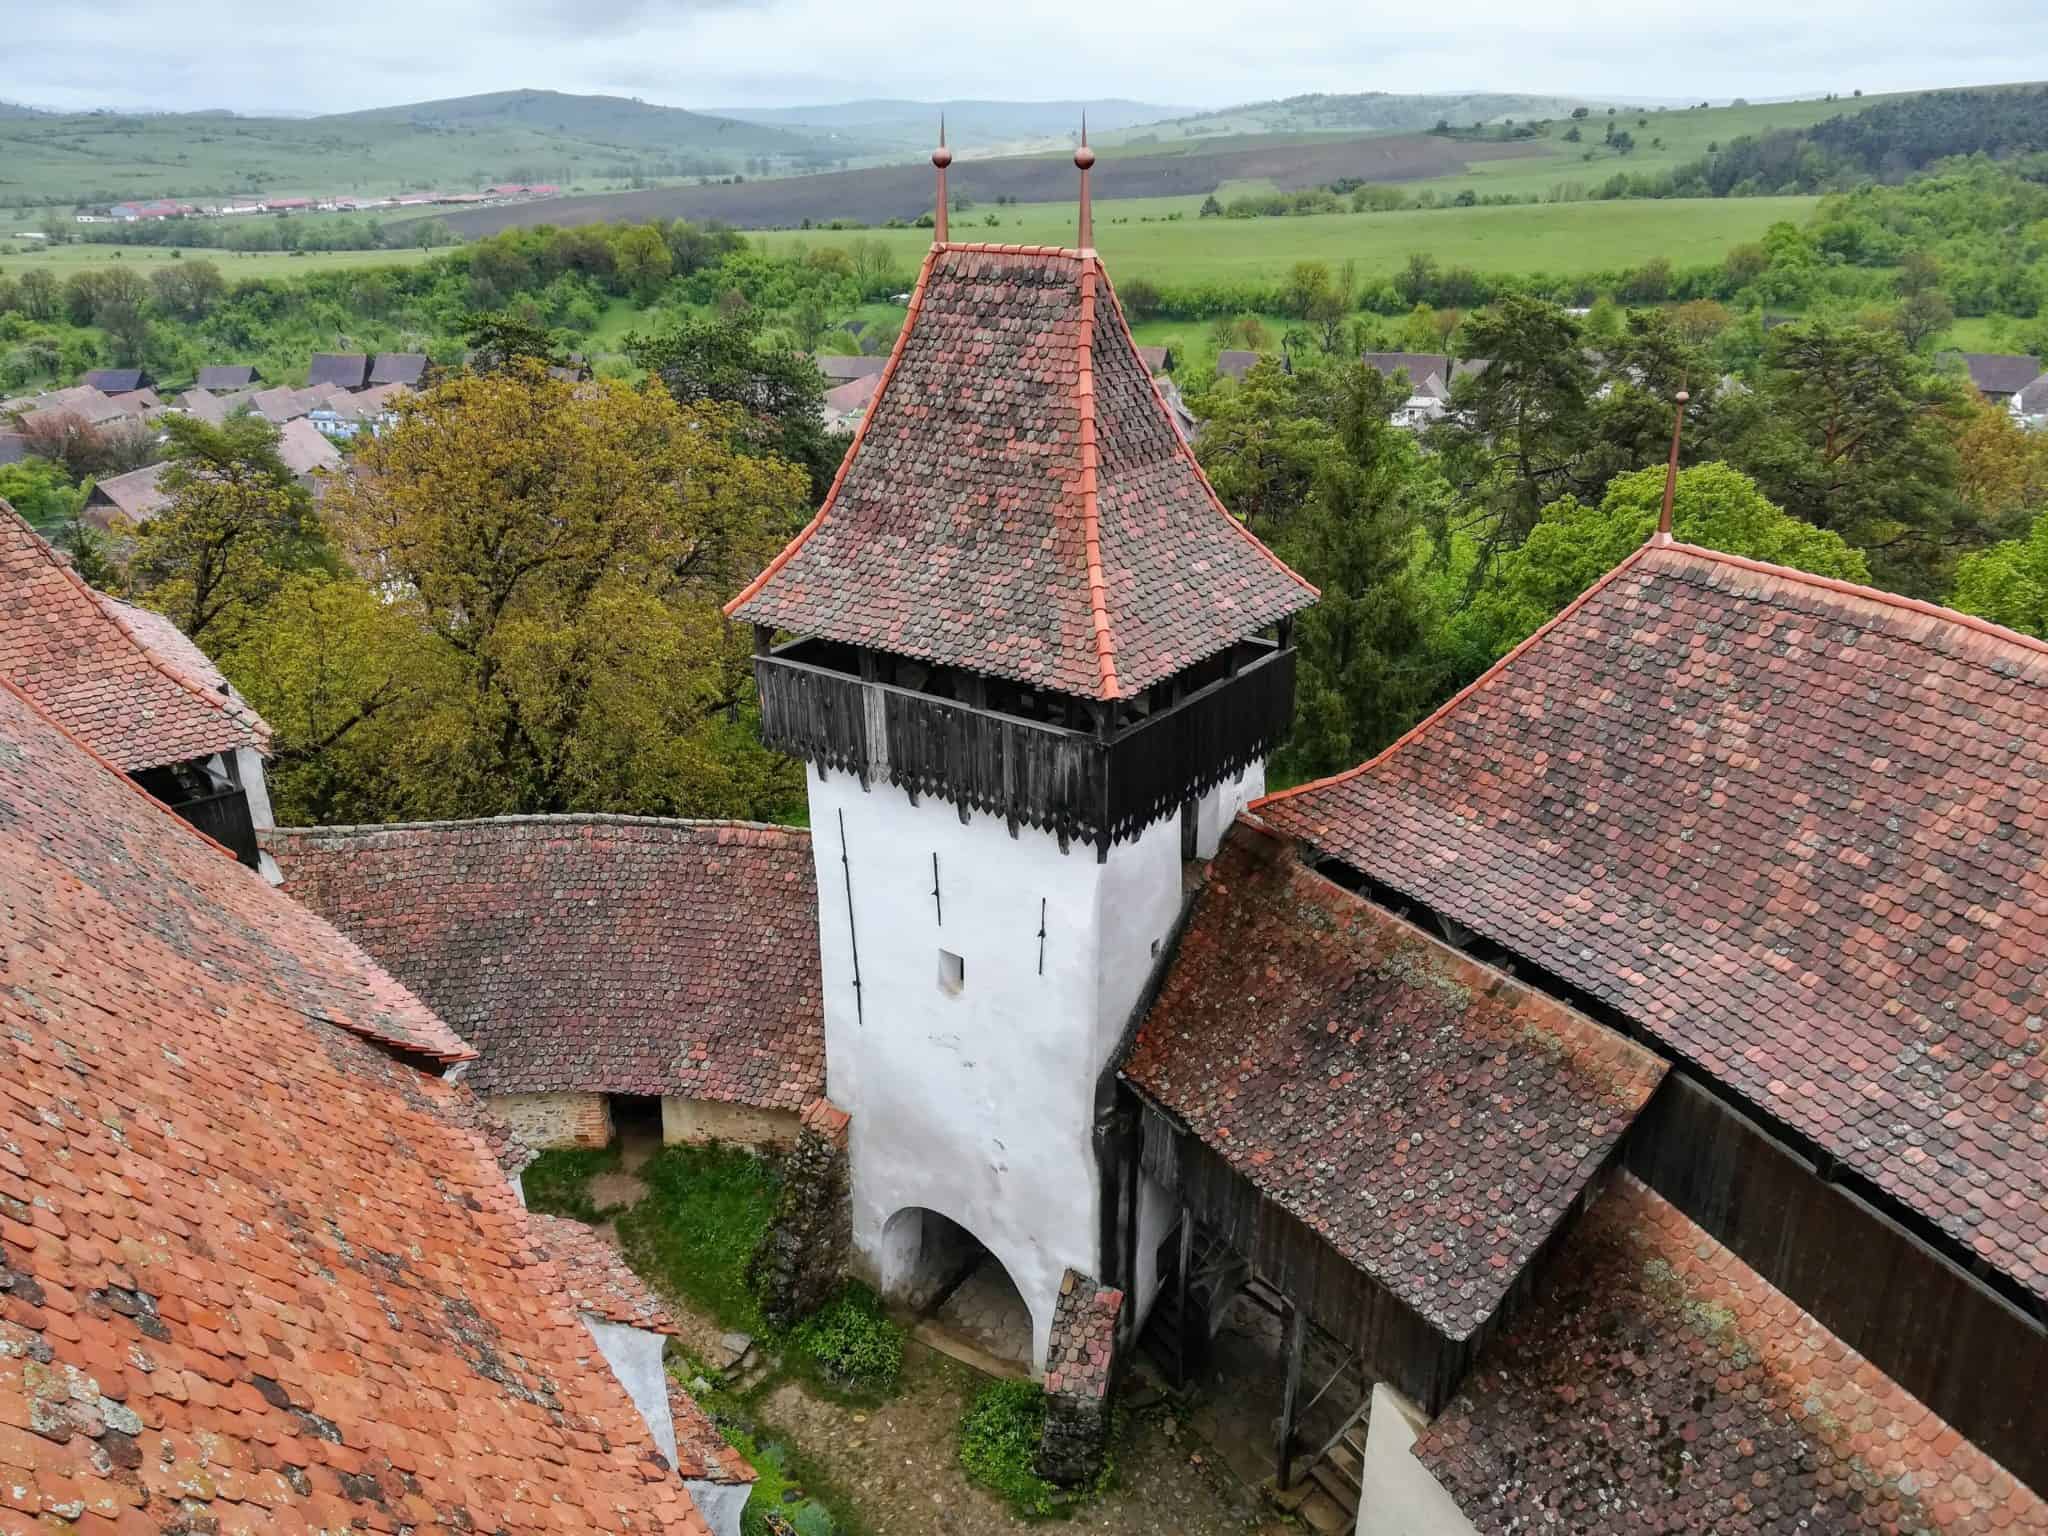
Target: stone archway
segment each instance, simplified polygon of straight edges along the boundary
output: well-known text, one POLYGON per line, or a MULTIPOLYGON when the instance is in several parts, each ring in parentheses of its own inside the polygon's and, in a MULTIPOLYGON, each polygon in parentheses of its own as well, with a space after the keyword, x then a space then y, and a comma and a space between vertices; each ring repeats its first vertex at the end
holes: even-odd
POLYGON ((882 1232, 881 1284, 884 1295, 913 1309, 928 1320, 1003 1363, 1031 1370, 1035 1364, 1034 1318, 1004 1263, 968 1229, 941 1213, 921 1207, 905 1207, 890 1218, 882 1232))

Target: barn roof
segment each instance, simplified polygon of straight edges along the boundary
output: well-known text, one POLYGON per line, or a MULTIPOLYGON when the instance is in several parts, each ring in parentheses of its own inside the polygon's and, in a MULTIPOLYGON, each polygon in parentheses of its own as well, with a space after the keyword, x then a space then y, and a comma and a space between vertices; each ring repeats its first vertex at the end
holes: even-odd
POLYGON ((1483 935, 1618 1012, 2038 1296, 2048 1289, 2048 1045, 2041 1005, 2048 979, 2048 645, 1930 605, 1688 546, 1650 543, 1388 752, 1349 773, 1254 803, 1262 820, 1483 935))
POLYGON ((391 385, 417 386, 428 367, 428 357, 422 353, 380 353, 376 357, 369 375, 369 383, 374 386, 391 385))
POLYGON ((343 354, 315 353, 310 357, 307 388, 330 385, 353 391, 364 387, 368 381, 370 358, 364 354, 343 354))
POLYGON ((259 370, 253 365, 243 364, 218 364, 202 366, 195 381, 195 388, 217 393, 246 388, 258 382, 260 378, 259 370))
POLYGON ((704 1532, 705 1526, 583 1328, 474 1121, 469 1090, 411 1064, 467 1054, 448 1029, 350 942, 197 835, 0 681, 0 1027, 8 1055, 0 1096, 0 1476, 14 1519, 83 1530, 310 1529, 704 1532))
POLYGON ((1082 698, 1127 698, 1309 604, 1316 594, 1223 510, 1159 401, 1095 255, 1047 248, 943 244, 929 253, 887 371, 821 512, 728 609, 743 620, 984 673, 1082 698))
POLYGON ((171 498, 158 484, 167 465, 159 462, 98 481, 80 516, 103 531, 111 528, 117 516, 133 523, 144 522, 170 503, 171 498))
POLYGON ((1416 1442, 1414 1452, 1484 1536, 1531 1531, 1709 1531, 1732 1536, 1811 1530, 1843 1533, 1912 1531, 1952 1536, 2048 1531, 2043 1501, 1654 1192, 1624 1173, 1568 1238, 1544 1285, 1543 1299, 1483 1352, 1464 1389, 1416 1442))
POLYGON ((1988 395, 2008 396, 2018 392, 2043 375, 2042 360, 2031 355, 2019 355, 1960 352, 1948 355, 1961 361, 1975 389, 1988 395))
POLYGON ((1299 863, 1289 845, 1256 828, 1236 826, 1218 851, 1159 994, 1122 1069, 1126 1079, 1449 1339, 1465 1339, 1494 1313, 1527 1264, 1562 1221, 1664 1074, 1663 1063, 1617 1034, 1467 958, 1299 863))
POLYGON ((476 1044, 483 1055, 468 1081, 485 1093, 583 1091, 684 1096, 792 1111, 823 1092, 823 1025, 813 861, 808 832, 781 827, 584 815, 340 828, 279 828, 262 834, 292 894, 351 934, 476 1044))
POLYGON ((179 656, 163 656, 124 616, 119 605, 110 608, 4 501, 0 501, 0 614, 0 677, 13 683, 96 752, 130 772, 203 758, 247 746, 267 753, 270 730, 253 711, 195 681, 179 656))

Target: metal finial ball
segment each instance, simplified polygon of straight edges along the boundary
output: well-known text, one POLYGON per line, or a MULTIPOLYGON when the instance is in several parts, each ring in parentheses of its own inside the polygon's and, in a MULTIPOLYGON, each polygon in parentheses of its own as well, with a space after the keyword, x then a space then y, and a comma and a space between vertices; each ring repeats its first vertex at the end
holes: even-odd
POLYGON ((948 167, 952 162, 953 157, 952 152, 948 147, 942 144, 932 151, 931 162, 935 167, 942 170, 948 167))
POLYGON ((1096 158, 1093 149, 1084 143, 1075 150, 1074 163, 1080 169, 1085 171, 1092 167, 1096 158))

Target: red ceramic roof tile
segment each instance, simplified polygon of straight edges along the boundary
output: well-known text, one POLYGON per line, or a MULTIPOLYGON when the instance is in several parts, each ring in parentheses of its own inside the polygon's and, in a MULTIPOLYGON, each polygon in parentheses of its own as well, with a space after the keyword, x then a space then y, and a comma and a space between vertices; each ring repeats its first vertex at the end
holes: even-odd
POLYGON ((12 682, 95 751, 127 772, 187 761, 248 746, 267 753, 269 729, 249 708, 203 687, 173 658, 160 657, 122 615, 125 605, 103 606, 99 597, 4 501, 0 501, 0 677, 12 682))
POLYGON ((407 1009, 408 1034, 448 1036, 414 1001, 327 926, 198 838, 6 685, 0 688, 0 1262, 0 1527, 92 1532, 378 1530, 705 1532, 705 1527, 589 1339, 469 1114, 471 1095, 349 1031, 379 1022, 370 1001, 407 1009))
POLYGON ((1095 257, 1045 248, 942 245, 927 259, 889 367, 821 512, 727 610, 745 620, 964 668, 1088 699, 1131 696, 1311 602, 1316 594, 1223 510, 1174 426, 1137 352, 1107 279, 1095 257))
POLYGON ((565 1217, 535 1214, 529 1216, 536 1240, 544 1254, 555 1261, 576 1310, 607 1322, 669 1336, 681 1333, 663 1304, 630 1268, 618 1250, 592 1227, 565 1217))
POLYGON ((673 1377, 668 1378, 668 1391, 676 1435, 678 1475, 686 1480, 748 1486, 757 1480, 756 1470, 721 1435, 710 1418, 673 1377))
POLYGON ((1068 1267, 1064 1274, 1049 1332, 1044 1387, 1047 1393, 1092 1400, 1106 1397, 1112 1384, 1117 1324, 1125 1299, 1125 1293, 1068 1267))
POLYGON ((2048 646, 1929 606, 1685 546, 1650 545, 1401 743, 1349 775, 1257 803, 1259 817, 1470 927, 1606 1003, 1931 1221, 2026 1289, 2048 1297, 2048 811, 2048 646))
POLYGON ((294 895, 348 933, 475 1043, 483 1057, 468 1079, 480 1093, 591 1091, 692 1097, 794 1111, 824 1091, 824 1053, 815 878, 808 832, 780 827, 590 815, 266 832, 263 837, 294 895))
POLYGON ((1955 1536, 2048 1532, 2044 1502, 1657 1195, 1623 1174, 1569 1237, 1537 1305, 1485 1351, 1463 1390, 1413 1448, 1481 1533, 1663 1533, 1924 1532, 1955 1536))
POLYGON ((1621 1036, 1469 959, 1302 866, 1280 839, 1240 824, 1219 849, 1171 967, 1123 1070, 1139 1091, 1177 1116, 1248 1179, 1448 1337, 1462 1340, 1491 1315, 1662 1079, 1663 1064, 1621 1036))

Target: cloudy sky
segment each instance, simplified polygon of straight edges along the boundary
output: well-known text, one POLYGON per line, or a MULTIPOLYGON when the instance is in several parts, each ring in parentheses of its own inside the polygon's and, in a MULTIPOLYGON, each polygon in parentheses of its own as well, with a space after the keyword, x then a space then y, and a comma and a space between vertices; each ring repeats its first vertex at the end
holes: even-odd
POLYGON ((0 0, 0 98, 58 107, 335 111, 517 87, 628 95, 687 108, 794 105, 866 97, 1043 99, 1112 96, 1203 107, 1311 91, 1521 90, 1647 98, 1760 97, 2038 79, 2048 75, 2048 8, 2035 0, 1718 0, 1466 0, 1452 8, 1358 0, 1095 0, 1085 5, 936 3, 932 0, 360 0, 342 6, 280 5, 274 0, 108 0, 56 5, 0 0))

